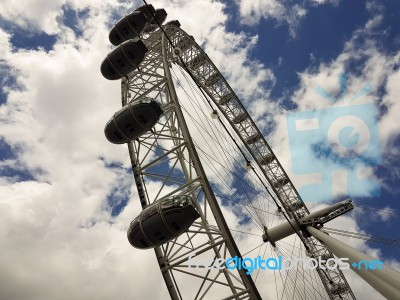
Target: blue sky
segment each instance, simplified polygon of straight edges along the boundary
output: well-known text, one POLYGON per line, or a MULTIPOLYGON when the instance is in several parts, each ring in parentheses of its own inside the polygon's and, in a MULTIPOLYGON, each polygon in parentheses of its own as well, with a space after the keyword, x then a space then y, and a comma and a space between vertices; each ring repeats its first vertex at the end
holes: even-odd
MULTIPOLYGON (((400 211, 399 163, 400 128, 398 124, 400 65, 400 4, 397 0, 384 1, 306 0, 302 1, 244 0, 212 2, 201 0, 191 2, 163 0, 151 4, 166 8, 170 19, 180 19, 183 28, 201 44, 238 94, 269 141, 297 188, 321 182, 311 190, 321 197, 310 202, 344 199, 350 194, 356 204, 400 211), (339 130, 340 140, 359 156, 350 158, 328 132, 331 123, 345 114, 366 120, 367 128, 348 125, 346 131, 339 130), (288 130, 290 123, 310 115, 319 120, 319 130, 304 135, 288 130), (314 161, 317 172, 297 165, 294 158, 314 161), (341 100, 333 103, 320 92, 321 88, 334 98, 339 98, 341 90, 345 92, 341 100), (354 101, 350 99, 368 85, 372 89, 354 101), (370 139, 367 147, 362 139, 369 135, 370 139), (359 105, 357 113, 350 112, 354 105, 359 105), (335 182, 333 172, 341 174, 335 182), (348 180, 341 178, 343 174, 349 174, 348 180), (352 188, 343 191, 344 184, 352 188), (293 133, 300 139, 294 141, 293 133)), ((61 235, 81 242, 80 249, 90 261, 90 269, 102 266, 101 257, 107 257, 107 253, 91 248, 89 244, 95 244, 108 249, 104 242, 119 248, 117 237, 124 237, 124 227, 140 209, 127 200, 134 192, 130 179, 124 176, 129 165, 125 148, 107 144, 102 132, 104 124, 119 105, 119 85, 102 79, 99 69, 102 58, 111 48, 107 40, 108 29, 124 14, 143 3, 139 1, 57 1, 50 4, 45 1, 34 0, 27 7, 6 0, 0 6, 0 193, 6 196, 0 202, 0 216, 8 225, 0 230, 0 237, 11 239, 4 258, 0 260, 0 269, 11 270, 14 257, 12 251, 21 246, 21 241, 11 234, 14 230, 38 235, 43 245, 26 238, 32 249, 32 257, 25 253, 22 260, 28 262, 46 246, 63 243, 55 237, 61 235), (62 229, 66 223, 84 227, 94 220, 106 221, 85 233, 62 229), (99 241, 103 231, 105 241, 99 241), (108 226, 110 219, 116 226, 108 226)), ((377 236, 398 239, 399 217, 367 209, 358 209, 354 221, 354 227, 377 236)), ((375 249, 384 260, 400 262, 397 247, 366 243, 362 247, 375 249)), ((60 252, 53 246, 50 256, 64 258, 66 263, 80 251, 60 252)), ((26 290, 37 290, 37 297, 55 295, 56 291, 45 292, 39 280, 26 290)), ((58 274, 50 266, 41 279, 47 274, 58 274)), ((124 247, 121 253, 130 253, 124 247)))
MULTIPOLYGON (((369 44, 375 44, 378 52, 384 55, 391 56, 398 54, 400 43, 400 30, 398 22, 398 17, 400 13, 400 5, 397 1, 371 2, 367 5, 365 1, 333 1, 324 5, 308 2, 303 3, 307 13, 300 20, 297 27, 292 32, 290 23, 272 17, 260 19, 256 26, 250 22, 243 22, 237 3, 228 2, 226 9, 231 16, 227 22, 229 30, 238 32, 242 30, 258 36, 257 44, 250 53, 253 58, 259 61, 272 70, 275 78, 275 83, 269 94, 271 101, 280 101, 286 110, 302 112, 309 110, 298 109, 297 101, 293 101, 293 96, 302 84, 299 73, 317 74, 322 65, 329 66, 348 50, 345 45, 353 39, 356 47, 362 48, 369 44), (369 21, 381 14, 381 20, 370 30, 362 30, 369 21), (354 38, 357 31, 361 32, 354 38)), ((363 186, 352 195, 354 200, 357 204, 368 205, 379 208, 390 207, 396 210, 400 208, 398 200, 399 190, 398 185, 399 163, 388 152, 393 152, 397 154, 396 147, 399 143, 398 133, 391 142, 390 149, 385 149, 386 145, 378 145, 382 148, 382 160, 374 164, 376 177, 382 184, 375 182, 382 187, 374 192, 369 193, 373 196, 363 197, 363 186)), ((395 238, 397 234, 394 230, 398 225, 398 218, 393 218, 384 222, 368 215, 374 212, 366 212, 370 221, 362 225, 362 229, 380 236, 389 236, 395 238)), ((368 58, 361 54, 345 61, 342 65, 342 74, 346 74, 350 77, 357 77, 364 81, 364 85, 359 90, 370 83, 364 69, 368 58)), ((383 75, 382 81, 377 85, 373 86, 369 95, 373 95, 376 108, 379 113, 379 119, 383 118, 384 112, 388 109, 382 99, 387 92, 384 85, 391 71, 383 75)), ((399 257, 397 250, 390 247, 382 247, 383 254, 394 259, 399 257)), ((340 75, 336 74, 336 86, 330 86, 330 92, 334 95, 340 91, 340 75)), ((318 96, 317 86, 323 86, 323 82, 314 85, 315 101, 325 101, 318 96)), ((264 13, 260 12, 253 12, 253 20, 264 13)), ((392 70, 398 70, 398 61, 392 70)), ((332 108, 327 107, 328 111, 332 108)))

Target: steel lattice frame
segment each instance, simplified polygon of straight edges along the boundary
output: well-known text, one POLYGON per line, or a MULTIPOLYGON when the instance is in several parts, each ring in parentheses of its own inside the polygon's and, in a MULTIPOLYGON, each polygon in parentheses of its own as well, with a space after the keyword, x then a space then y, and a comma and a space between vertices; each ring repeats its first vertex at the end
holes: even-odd
MULTIPOLYGON (((189 255, 226 258, 240 255, 203 170, 184 119, 169 70, 172 63, 178 64, 192 75, 194 80, 202 89, 227 120, 252 156, 255 164, 259 167, 265 177, 268 186, 288 217, 294 219, 302 229, 299 219, 310 213, 289 178, 259 130, 227 82, 209 58, 190 36, 178 27, 169 25, 164 27, 165 34, 160 30, 141 36, 149 51, 139 69, 122 79, 122 105, 148 98, 154 99, 163 105, 164 115, 151 132, 128 144, 136 184, 142 206, 161 198, 179 194, 191 195, 196 200, 201 216, 200 221, 194 223, 188 232, 173 241, 155 249, 160 268, 172 299, 182 299, 186 290, 177 284, 177 277, 187 276, 198 279, 198 287, 191 286, 190 290, 196 291, 188 299, 208 299, 210 293, 224 299, 261 299, 251 277, 245 274, 244 270, 236 271, 214 269, 204 270, 189 268, 187 261, 189 255), (152 177, 163 183, 156 195, 146 189, 146 184, 152 177)), ((356 299, 339 268, 323 270, 316 268, 329 299, 356 299)), ((316 239, 307 234, 304 229, 296 233, 312 257, 332 258, 332 254, 316 239)))
POLYGON ((168 53, 163 53, 166 49, 161 42, 162 36, 159 32, 151 35, 144 39, 149 51, 141 65, 140 70, 130 73, 128 77, 122 80, 122 105, 132 101, 140 101, 149 97, 163 103, 164 116, 150 133, 146 134, 136 141, 128 144, 135 180, 143 208, 148 203, 164 197, 175 195, 190 195, 197 200, 201 220, 194 223, 187 233, 162 247, 157 247, 155 251, 163 276, 172 299, 181 299, 183 291, 176 283, 176 273, 194 278, 201 279, 197 288, 189 287, 197 292, 190 298, 201 299, 207 298, 210 292, 215 293, 217 285, 223 299, 260 299, 251 277, 245 274, 244 270, 232 272, 225 268, 220 269, 201 270, 188 267, 188 255, 219 258, 225 259, 234 256, 241 256, 223 218, 216 200, 211 190, 192 143, 176 98, 173 85, 168 70, 168 53), (163 187, 156 196, 145 190, 144 178, 155 178, 162 181, 163 187), (209 225, 210 214, 215 216, 216 225, 209 225), (160 170, 152 169, 157 166, 160 170))

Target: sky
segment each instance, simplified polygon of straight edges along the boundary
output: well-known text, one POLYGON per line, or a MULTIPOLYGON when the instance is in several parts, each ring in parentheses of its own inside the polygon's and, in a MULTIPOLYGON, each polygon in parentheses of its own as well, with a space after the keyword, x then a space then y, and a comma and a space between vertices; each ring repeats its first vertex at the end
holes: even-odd
MULTIPOLYGON (((129 171, 129 158, 125 146, 114 146, 105 139, 103 131, 105 123, 120 106, 120 82, 104 80, 100 72, 101 61, 113 47, 108 40, 108 31, 124 14, 141 5, 141 1, 95 0, 33 0, 26 3, 4 0, 0 4, 0 232, 2 250, 0 256, 0 299, 90 299, 131 298, 166 299, 166 292, 153 253, 138 252, 127 243, 126 230, 130 221, 139 213, 140 207, 129 171)), ((195 38, 229 82, 264 135, 307 204, 313 207, 321 202, 328 203, 349 197, 361 207, 343 223, 334 226, 398 240, 399 217, 378 209, 398 211, 400 164, 398 160, 400 143, 398 119, 400 104, 398 100, 400 75, 400 3, 396 1, 314 0, 292 1, 261 0, 209 1, 163 0, 148 2, 158 8, 166 8, 168 20, 179 19, 183 29, 195 38)), ((398 248, 374 243, 348 240, 357 248, 376 255, 399 270, 398 248)), ((353 290, 362 299, 370 291, 354 278, 353 290)))

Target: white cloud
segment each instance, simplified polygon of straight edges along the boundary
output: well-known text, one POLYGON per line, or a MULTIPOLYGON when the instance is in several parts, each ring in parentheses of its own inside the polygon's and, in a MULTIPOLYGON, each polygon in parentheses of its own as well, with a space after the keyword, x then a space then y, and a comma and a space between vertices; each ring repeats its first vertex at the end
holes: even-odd
POLYGON ((377 214, 382 221, 385 222, 389 220, 392 216, 391 215, 392 212, 395 212, 388 206, 382 209, 377 211, 377 214))
POLYGON ((298 28, 302 19, 304 19, 307 13, 307 9, 303 6, 296 4, 292 6, 286 6, 283 1, 275 0, 263 0, 251 1, 239 0, 235 2, 237 2, 239 9, 242 24, 251 25, 251 26, 256 25, 263 19, 271 19, 275 20, 279 24, 283 24, 287 23, 289 27, 289 32, 291 37, 295 37, 298 28))
POLYGON ((240 13, 243 18, 242 22, 253 25, 258 23, 262 17, 268 18, 269 17, 274 18, 280 20, 284 18, 285 10, 285 6, 278 1, 274 0, 260 0, 258 1, 239 1, 240 13))
MULTIPOLYGON (((342 53, 334 60, 326 63, 315 64, 303 72, 299 73, 300 84, 290 100, 294 102, 299 112, 308 111, 313 111, 314 116, 321 121, 334 113, 334 109, 348 106, 371 103, 375 105, 377 114, 380 108, 387 108, 380 115, 377 120, 372 120, 372 126, 379 127, 378 140, 376 135, 370 142, 376 144, 375 151, 370 153, 376 158, 375 154, 381 152, 383 158, 382 165, 389 165, 398 152, 392 142, 398 137, 400 132, 396 120, 399 110, 399 106, 396 97, 399 91, 396 83, 400 78, 398 69, 400 53, 388 53, 375 41, 374 37, 377 33, 383 15, 374 14, 364 27, 355 31, 352 38, 346 42, 342 53), (343 98, 335 102, 327 98, 331 96, 336 99, 340 96, 341 88, 340 75, 347 72, 346 93, 343 98), (350 65, 359 64, 359 69, 351 69, 350 65), (379 96, 379 90, 385 90, 383 97, 379 96)), ((272 138, 273 143, 281 149, 287 149, 289 145, 286 135, 287 129, 286 119, 281 116, 276 116, 276 125, 275 134, 272 138)), ((377 185, 382 183, 384 179, 377 179, 371 170, 362 173, 364 179, 372 179, 376 184, 360 185, 357 189, 357 194, 365 196, 376 192, 377 185)), ((336 169, 343 169, 342 165, 310 149, 308 154, 313 157, 315 166, 321 164, 321 171, 336 164, 336 169)), ((303 186, 305 182, 314 183, 320 182, 321 174, 315 174, 292 175, 297 186, 303 186)), ((324 140, 327 133, 320 131, 318 135, 309 136, 315 144, 324 140)), ((289 170, 293 170, 289 160, 289 150, 283 150, 288 156, 282 155, 284 167, 289 170)), ((299 150, 292 147, 291 156, 301 152, 303 156, 307 154, 306 145, 299 150)), ((333 189, 338 191, 342 185, 338 182, 333 184, 333 189)), ((368 132, 361 130, 360 135, 368 136, 368 132)), ((358 146, 360 151, 365 145, 361 142, 358 146)), ((399 170, 392 170, 395 175, 399 170)))
POLYGON ((308 1, 315 5, 318 5, 330 3, 334 5, 335 5, 339 4, 340 0, 310 0, 308 1))
MULTIPOLYGON (((226 31, 224 27, 220 26, 213 29, 208 36, 205 50, 216 66, 218 66, 234 90, 245 103, 250 105, 257 100, 265 101, 269 96, 270 89, 274 86, 276 80, 274 75, 271 70, 267 68, 259 61, 250 58, 250 54, 254 47, 258 41, 258 36, 253 36, 249 37, 243 32, 238 34, 226 31)), ((265 113, 269 108, 264 106, 264 111, 254 110, 256 114, 255 119, 265 113)), ((276 105, 267 102, 266 105, 276 105)))
MULTIPOLYGON (((68 5, 77 9, 90 8, 85 17, 76 24, 82 29, 82 36, 77 36, 73 30, 66 27, 62 20, 62 6, 66 2, 43 3, 37 1, 30 4, 42 12, 25 13, 28 6, 20 6, 16 3, 9 7, 0 6, 1 14, 16 25, 35 32, 44 32, 57 35, 57 41, 50 51, 41 50, 11 49, 9 33, 1 30, 2 58, 16 80, 16 85, 4 87, 8 91, 7 102, 0 107, 1 136, 15 151, 18 161, 2 162, 11 168, 32 173, 36 181, 18 182, 18 177, 1 181, 1 237, 8 242, 3 250, 0 265, 3 275, 1 281, 1 296, 8 299, 31 298, 86 299, 95 297, 101 299, 146 297, 152 299, 165 299, 167 293, 152 251, 140 251, 132 249, 126 239, 126 229, 131 219, 139 213, 139 206, 134 187, 131 192, 125 190, 119 191, 119 196, 132 198, 122 213, 115 219, 110 217, 106 202, 109 195, 121 186, 131 185, 131 176, 115 168, 106 168, 105 163, 118 162, 129 165, 126 146, 109 145, 104 136, 103 129, 106 122, 120 106, 120 82, 111 82, 102 78, 99 70, 101 61, 111 48, 107 40, 109 16, 114 10, 124 14, 128 11, 111 2, 82 3, 78 8, 78 2, 68 2, 68 5)), ((219 3, 211 3, 207 1, 189 2, 156 4, 170 12, 169 19, 178 16, 185 29, 192 33, 199 42, 206 41, 210 30, 222 25, 226 17, 222 12, 223 6, 219 3), (192 11, 204 12, 193 16, 192 11)), ((149 183, 148 190, 158 189, 149 183)), ((241 61, 248 57, 242 52, 241 61)))
POLYGON ((239 8, 240 18, 241 23, 252 26, 259 24, 262 19, 269 20, 274 20, 278 26, 283 25, 288 25, 289 34, 293 38, 295 38, 299 27, 309 11, 309 8, 315 6, 331 4, 335 6, 339 4, 340 0, 312 0, 306 1, 301 4, 290 4, 286 1, 276 0, 254 0, 252 1, 240 0, 235 1, 239 8))
POLYGON ((11 50, 11 46, 10 41, 11 35, 3 30, 1 28, 0 31, 0 54, 1 60, 4 60, 8 54, 11 50))
MULTIPOLYGON (((99 71, 100 63, 111 47, 107 41, 110 17, 114 13, 122 15, 131 8, 131 3, 120 4, 116 1, 38 1, 27 2, 3 1, 0 5, 0 15, 9 22, 30 31, 57 35, 57 42, 50 51, 42 50, 13 49, 9 41, 12 33, 0 30, 0 57, 17 81, 17 86, 6 86, 7 102, 0 106, 0 135, 14 150, 18 160, 3 161, 1 165, 28 171, 33 174, 35 180, 18 183, 18 178, 0 180, 0 236, 4 244, 0 258, 0 295, 6 299, 89 299, 132 298, 165 299, 167 292, 152 251, 133 250, 126 240, 126 229, 130 221, 140 211, 136 190, 132 185, 130 175, 120 168, 109 168, 105 165, 113 162, 129 166, 126 146, 111 145, 105 139, 103 129, 106 122, 120 106, 120 83, 104 80, 99 71), (62 22, 63 5, 80 11, 89 8, 86 16, 78 20, 78 27, 84 31, 81 37, 62 22), (118 190, 118 196, 131 199, 119 217, 111 218, 106 201, 113 190, 118 190)), ((180 20, 184 29, 193 34, 198 42, 204 44, 211 57, 227 76, 240 94, 252 100, 249 107, 258 119, 266 112, 279 109, 276 104, 266 104, 262 102, 275 81, 273 73, 260 62, 249 59, 251 50, 257 42, 257 37, 247 37, 244 33, 236 34, 227 32, 224 23, 227 19, 220 2, 200 1, 157 1, 157 7, 164 7, 169 14, 169 20, 176 18, 180 20)), ((270 0, 266 14, 285 18, 279 3, 270 0)), ((286 167, 290 162, 287 144, 279 153, 286 167)), ((281 135, 275 135, 271 141, 279 147, 288 142, 281 135)), ((307 12, 298 6, 293 12, 295 20, 300 20, 307 12)), ((229 209, 224 207, 225 214, 230 222, 235 223, 236 216, 229 209)), ((258 7, 259 3, 242 9, 247 13, 258 7)), ((158 190, 157 183, 149 183, 149 190, 158 190)), ((388 83, 388 90, 395 95, 395 86, 388 83)), ((280 124, 284 117, 278 114, 276 121, 280 124)), ((357 229, 353 219, 348 223, 357 229)), ((314 82, 312 76, 303 80, 314 82)), ((247 240, 241 235, 244 244, 247 240)))
MULTIPOLYGON (((387 111, 384 115, 380 122, 380 132, 383 144, 387 152, 394 151, 393 155, 397 155, 395 147, 391 147, 393 144, 395 138, 399 136, 400 130, 396 123, 397 117, 400 112, 400 105, 398 100, 398 96, 400 91, 398 83, 400 79, 400 71, 398 70, 393 72, 387 76, 386 90, 387 92, 383 98, 382 104, 387 107, 387 111)), ((399 66, 399 61, 400 53, 397 56, 393 58, 393 63, 399 66)))
MULTIPOLYGON (((120 223, 111 223, 110 213, 105 210, 107 197, 114 188, 131 183, 131 177, 124 172, 104 167, 106 162, 119 161, 128 165, 126 147, 108 144, 104 136, 103 129, 106 122, 120 106, 120 93, 119 82, 110 82, 102 78, 99 70, 101 61, 110 49, 106 24, 108 10, 99 3, 80 24, 84 29, 82 37, 76 38, 75 33, 64 26, 56 16, 61 14, 59 5, 36 2, 32 4, 44 13, 26 14, 26 20, 22 17, 26 11, 26 6, 13 8, 10 20, 15 20, 17 24, 48 33, 59 33, 56 45, 48 52, 41 49, 34 50, 12 49, 9 43, 9 34, 1 30, 1 58, 16 78, 18 89, 15 85, 6 87, 8 101, 0 107, 1 136, 15 151, 19 163, 9 161, 8 167, 32 173, 37 181, 18 182, 2 179, 0 207, 2 224, 1 237, 8 242, 2 251, 0 262, 3 276, 0 281, 2 298, 13 299, 29 298, 34 299, 50 298, 55 299, 121 298, 147 294, 154 299, 163 299, 162 293, 165 289, 152 251, 135 253, 126 239, 126 229, 131 219, 138 214, 139 206, 138 201, 131 201, 129 212, 120 223), (135 276, 137 267, 142 261, 147 261, 147 268, 141 266, 141 275, 147 282, 132 289, 132 280, 135 276), (159 287, 148 292, 148 286, 159 287)), ((10 12, 2 7, 0 11, 4 14, 10 12)))
POLYGON ((94 11, 101 10, 102 15, 106 18, 111 11, 121 6, 117 1, 113 0, 99 1, 100 0, 92 1, 61 0, 51 1, 37 0, 25 2, 23 3, 10 0, 5 0, 0 3, 0 15, 3 19, 20 28, 32 33, 39 32, 44 32, 47 34, 58 34, 62 33, 65 27, 62 21, 63 13, 63 9, 69 8, 79 12, 85 9, 90 9, 94 11))

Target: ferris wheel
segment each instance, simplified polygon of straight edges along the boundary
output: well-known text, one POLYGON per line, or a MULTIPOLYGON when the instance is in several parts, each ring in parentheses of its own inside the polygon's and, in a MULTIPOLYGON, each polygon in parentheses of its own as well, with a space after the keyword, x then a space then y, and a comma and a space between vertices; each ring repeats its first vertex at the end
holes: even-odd
MULTIPOLYGON (((111 117, 105 128, 106 138, 114 144, 127 144, 140 203, 143 209, 139 216, 135 216, 128 229, 128 240, 137 251, 154 251, 164 280, 171 299, 356 299, 333 253, 338 257, 348 257, 351 261, 369 258, 326 234, 322 229, 325 223, 353 209, 352 200, 346 200, 311 213, 306 206, 259 129, 225 78, 193 38, 181 29, 178 21, 165 22, 167 15, 165 11, 146 4, 121 19, 111 30, 109 40, 116 48, 105 58, 101 66, 102 75, 109 80, 121 80, 121 92, 122 108, 111 117)), ((359 271, 360 275, 385 296, 389 298, 399 292, 400 280, 397 272, 388 267, 377 275, 359 271)))

